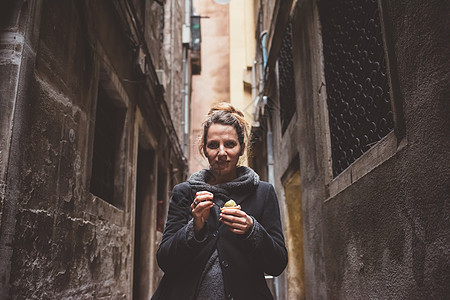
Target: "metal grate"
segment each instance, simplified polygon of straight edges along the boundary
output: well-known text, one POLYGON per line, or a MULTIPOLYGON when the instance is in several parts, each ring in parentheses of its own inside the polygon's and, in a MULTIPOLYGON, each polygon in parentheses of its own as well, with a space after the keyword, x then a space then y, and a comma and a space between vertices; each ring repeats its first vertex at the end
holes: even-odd
POLYGON ((337 176, 359 157, 393 129, 393 115, 390 101, 389 88, 377 0, 345 0, 341 1, 323 0, 319 2, 322 31, 327 99, 331 137, 333 169, 333 176, 337 176))
POLYGON ((280 110, 280 114, 282 129, 282 133, 284 134, 296 110, 295 93, 294 73, 292 53, 292 27, 289 21, 282 43, 278 59, 279 88, 280 110))

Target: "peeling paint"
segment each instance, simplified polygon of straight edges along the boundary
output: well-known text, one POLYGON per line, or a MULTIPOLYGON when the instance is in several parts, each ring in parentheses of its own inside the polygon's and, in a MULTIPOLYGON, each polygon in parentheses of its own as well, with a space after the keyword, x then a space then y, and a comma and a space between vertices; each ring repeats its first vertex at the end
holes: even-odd
POLYGON ((11 32, 7 32, 2 34, 0 40, 0 65, 15 65, 20 66, 21 62, 24 43, 24 36, 20 34, 11 32))

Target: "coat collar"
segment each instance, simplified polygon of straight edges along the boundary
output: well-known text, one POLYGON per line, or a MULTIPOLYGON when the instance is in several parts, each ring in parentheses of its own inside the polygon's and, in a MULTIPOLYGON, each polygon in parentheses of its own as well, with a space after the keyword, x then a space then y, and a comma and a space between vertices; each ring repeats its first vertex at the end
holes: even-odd
POLYGON ((230 199, 233 199, 238 204, 242 203, 246 199, 248 195, 256 189, 260 180, 258 174, 248 167, 242 166, 237 168, 237 178, 232 181, 226 183, 215 185, 210 185, 207 183, 213 176, 210 170, 204 169, 191 175, 188 181, 194 193, 204 190, 209 191, 214 194, 214 202, 221 206, 230 199))

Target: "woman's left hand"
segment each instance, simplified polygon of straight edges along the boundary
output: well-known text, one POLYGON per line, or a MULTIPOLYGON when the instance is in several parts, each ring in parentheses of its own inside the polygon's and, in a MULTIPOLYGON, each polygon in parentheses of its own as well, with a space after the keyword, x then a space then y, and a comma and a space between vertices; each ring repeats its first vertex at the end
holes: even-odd
POLYGON ((241 209, 229 208, 224 208, 221 212, 219 221, 223 222, 224 224, 228 226, 229 230, 237 234, 241 234, 241 235, 245 234, 252 228, 253 224, 253 219, 243 211, 241 209))

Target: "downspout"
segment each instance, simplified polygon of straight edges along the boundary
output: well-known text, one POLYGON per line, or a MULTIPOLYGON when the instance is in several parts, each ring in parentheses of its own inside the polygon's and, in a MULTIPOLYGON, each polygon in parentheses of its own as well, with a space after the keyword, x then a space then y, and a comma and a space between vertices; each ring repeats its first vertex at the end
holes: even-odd
MULTIPOLYGON (((269 116, 267 123, 267 133, 266 138, 267 146, 267 162, 268 178, 268 182, 275 186, 274 171, 274 165, 273 142, 273 137, 271 125, 269 116)), ((267 31, 263 31, 260 36, 262 53, 262 69, 260 79, 260 94, 262 94, 264 90, 264 85, 266 77, 266 70, 268 59, 268 57, 266 45, 266 41, 268 33, 267 31)), ((280 285, 278 276, 274 278, 275 295, 279 299, 280 289, 279 285, 280 285)), ((268 103, 268 99, 267 95, 262 97, 263 105, 264 109, 268 103)))
MULTIPOLYGON (((265 109, 268 104, 268 96, 262 96, 264 91, 264 85, 266 77, 266 68, 268 60, 267 48, 266 47, 267 31, 263 31, 260 36, 260 45, 262 53, 261 70, 259 78, 259 95, 255 99, 255 117, 259 106, 263 107, 263 114, 265 114, 265 109), (261 106, 259 103, 261 100, 261 106)), ((274 168, 274 164, 273 135, 269 115, 267 122, 266 144, 267 152, 267 162, 268 182, 274 186, 275 186, 274 168)), ((280 284, 278 276, 277 277, 273 277, 275 290, 275 294, 276 298, 279 298, 280 292, 280 284)), ((254 62, 254 68, 256 63, 254 62)))
MULTIPOLYGON (((263 31, 260 36, 260 47, 262 54, 261 60, 259 62, 255 60, 253 63, 252 74, 252 94, 254 106, 254 119, 256 127, 260 125, 259 119, 260 108, 263 116, 266 114, 265 109, 268 104, 268 96, 263 96, 265 79, 266 75, 267 57, 266 41, 267 35, 267 31, 263 31), (256 65, 260 65, 259 79, 258 86, 256 83, 256 65)), ((267 156, 267 168, 268 182, 275 186, 274 171, 273 136, 270 121, 268 119, 267 126, 266 140, 267 156)), ((265 275, 266 280, 273 278, 276 298, 279 298, 280 290, 278 277, 276 277, 265 275)))
MULTIPOLYGON (((273 143, 273 136, 271 127, 270 120, 268 120, 267 125, 267 158, 268 178, 268 182, 274 186, 275 186, 274 174, 273 143)), ((274 279, 275 294, 277 299, 279 298, 280 291, 279 284, 279 279, 277 275, 274 279)), ((266 99, 266 96, 262 97, 266 99)))
POLYGON ((267 64, 267 52, 266 45, 267 31, 263 31, 260 38, 261 40, 262 57, 263 59, 263 78, 265 78, 265 72, 267 64))
POLYGON ((256 71, 257 61, 255 60, 253 61, 252 70, 252 89, 253 109, 253 119, 256 123, 258 120, 258 104, 259 100, 257 84, 256 79, 256 71))
MULTIPOLYGON (((273 136, 270 121, 268 121, 267 124, 267 157, 268 177, 268 182, 275 186, 274 173, 274 161, 273 156, 274 158, 273 151, 273 136)), ((263 97, 265 103, 266 101, 267 96, 263 97)))
MULTIPOLYGON (((270 117, 268 117, 267 124, 266 142, 267 154, 267 168, 268 182, 274 186, 275 186, 274 165, 274 158, 273 141, 273 137, 270 120, 269 121, 270 117)), ((279 282, 279 278, 277 277, 270 276, 266 276, 265 275, 266 279, 273 278, 274 285, 275 289, 275 295, 278 300, 280 292, 279 282)), ((268 97, 263 95, 262 100, 263 98, 263 104, 264 108, 267 104, 268 97)))
MULTIPOLYGON (((268 169, 268 177, 269 183, 274 184, 273 158, 273 140, 271 127, 270 122, 267 122, 268 129, 267 132, 267 149, 268 159, 267 163, 268 169)), ((264 90, 265 75, 267 63, 267 52, 266 45, 267 31, 263 31, 260 38, 261 42, 262 56, 262 70, 260 78, 260 89, 259 91, 261 95, 264 90)), ((263 105, 264 109, 268 103, 268 99, 267 95, 262 97, 263 105)))
POLYGON ((183 55, 183 68, 184 72, 183 81, 184 81, 183 88, 183 140, 183 151, 188 158, 188 141, 187 141, 189 130, 189 90, 188 92, 189 86, 189 77, 188 54, 188 48, 184 46, 183 55))
MULTIPOLYGON (((267 63, 267 51, 265 45, 267 35, 267 31, 264 31, 260 36, 260 45, 262 53, 262 59, 259 63, 254 60, 254 67, 255 71, 253 79, 256 85, 256 65, 259 64, 260 66, 259 78, 259 82, 258 86, 259 88, 258 95, 254 99, 254 104, 255 102, 254 108, 255 120, 257 119, 257 115, 260 107, 262 107, 262 111, 264 116, 264 109, 267 102, 267 96, 262 96, 264 89, 265 70, 267 63), (259 102, 263 102, 262 104, 259 102)), ((256 86, 255 90, 256 93, 256 86)))
MULTIPOLYGON (((188 158, 188 147, 189 125, 189 64, 188 55, 189 53, 190 41, 189 44, 184 45, 183 50, 183 58, 182 62, 183 66, 183 92, 182 90, 183 98, 183 104, 182 109, 183 119, 182 123, 183 127, 183 151, 188 158)), ((185 27, 190 31, 190 22, 191 10, 192 4, 190 0, 185 0, 185 27)))

